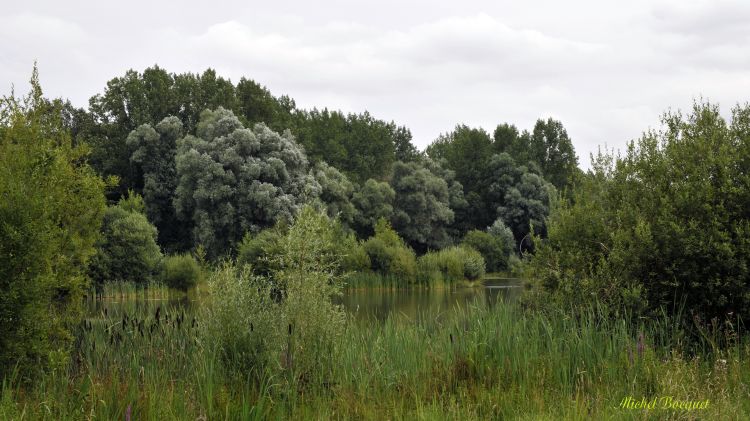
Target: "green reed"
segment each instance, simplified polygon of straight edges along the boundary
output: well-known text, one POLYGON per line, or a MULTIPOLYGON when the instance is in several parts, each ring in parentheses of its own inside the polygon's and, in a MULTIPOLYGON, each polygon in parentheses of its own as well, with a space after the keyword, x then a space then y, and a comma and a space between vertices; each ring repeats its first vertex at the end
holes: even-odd
POLYGON ((44 381, 32 387, 16 385, 11 374, 4 379, 0 396, 0 419, 124 419, 129 407, 133 419, 265 419, 269 418, 326 419, 380 419, 384 418, 451 419, 746 419, 749 415, 750 347, 744 334, 735 335, 720 348, 681 345, 679 325, 667 319, 655 322, 606 318, 594 308, 574 314, 530 313, 513 304, 486 305, 479 303, 444 314, 424 313, 412 318, 394 315, 383 321, 350 319, 336 346, 329 366, 303 384, 286 381, 284 374, 259 376, 234 371, 218 357, 216 347, 201 342, 198 329, 202 321, 193 307, 177 306, 160 302, 147 306, 110 306, 91 314, 80 326, 68 371, 51 373, 44 381), (672 396, 682 399, 709 399, 712 405, 703 412, 628 410, 618 406, 625 396, 642 397, 672 396))

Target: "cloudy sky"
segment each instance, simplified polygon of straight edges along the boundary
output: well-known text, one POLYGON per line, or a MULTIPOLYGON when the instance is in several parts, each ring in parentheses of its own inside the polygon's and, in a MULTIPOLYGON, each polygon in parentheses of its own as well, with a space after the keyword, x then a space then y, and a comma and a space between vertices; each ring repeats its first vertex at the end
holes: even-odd
POLYGON ((33 61, 37 59, 46 95, 68 97, 75 105, 85 106, 89 97, 102 91, 107 81, 131 68, 141 70, 156 63, 172 72, 199 72, 210 66, 235 82, 244 75, 266 85, 275 95, 288 94, 302 107, 325 107, 359 112, 367 109, 377 117, 409 126, 420 149, 460 122, 492 131, 498 123, 508 122, 529 130, 539 116, 560 119, 569 131, 584 168, 589 166, 589 154, 600 145, 619 148, 649 127, 658 127, 659 116, 668 109, 688 109, 694 98, 702 97, 720 104, 726 116, 733 105, 750 100, 750 2, 718 0, 550 1, 411 1, 293 0, 212 2, 189 0, 170 2, 133 0, 112 6, 100 1, 24 1, 5 2, 0 18, 0 94, 26 89, 33 61))

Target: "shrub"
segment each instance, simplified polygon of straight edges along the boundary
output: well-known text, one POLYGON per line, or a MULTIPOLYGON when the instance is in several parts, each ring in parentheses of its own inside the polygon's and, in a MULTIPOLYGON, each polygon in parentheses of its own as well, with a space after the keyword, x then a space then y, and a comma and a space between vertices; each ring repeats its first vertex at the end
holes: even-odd
POLYGON ((62 367, 67 360, 72 328, 80 321, 82 297, 87 285, 86 266, 92 254, 105 208, 104 183, 86 164, 85 149, 74 146, 60 119, 62 113, 58 102, 52 103, 42 98, 35 68, 30 95, 23 102, 13 96, 0 98, 0 378, 16 370, 20 382, 29 381, 42 370, 52 367, 62 367))
POLYGON ((548 221, 549 238, 541 242, 529 266, 529 274, 542 292, 540 302, 559 301, 567 307, 597 300, 616 310, 625 308, 653 316, 686 308, 695 314, 695 320, 750 320, 750 295, 748 289, 750 250, 750 217, 747 205, 750 201, 750 184, 747 175, 750 168, 750 105, 734 109, 731 125, 722 118, 717 107, 707 104, 696 104, 690 115, 670 114, 663 117, 663 130, 646 132, 637 142, 632 142, 625 155, 601 154, 593 161, 592 169, 574 190, 569 199, 563 198, 555 205, 548 221))
POLYGON ((385 220, 381 218, 375 226, 375 235, 364 242, 363 248, 370 261, 370 269, 384 276, 394 276, 399 278, 408 283, 413 283, 416 279, 416 258, 412 249, 407 246, 404 242, 385 220))
POLYGON ((205 309, 203 335, 206 342, 217 347, 224 363, 256 376, 283 373, 290 382, 310 381, 313 375, 331 372, 325 367, 332 361, 334 340, 343 332, 345 317, 343 309, 331 301, 332 297, 341 293, 342 284, 339 277, 341 258, 337 242, 339 225, 307 205, 300 213, 286 234, 278 240, 279 253, 273 257, 271 276, 255 276, 247 266, 239 267, 226 263, 213 275, 210 284, 213 304, 205 309))
POLYGON ((357 272, 370 271, 372 264, 369 255, 365 249, 364 244, 356 240, 356 238, 352 236, 347 236, 346 240, 342 243, 342 254, 343 258, 342 263, 342 272, 357 272))
POLYGON ((390 275, 409 283, 414 283, 416 280, 416 267, 417 267, 415 254, 410 248, 406 247, 392 249, 393 253, 391 257, 389 272, 390 275))
POLYGON ((237 264, 241 266, 244 265, 250 265, 254 273, 261 275, 270 275, 273 270, 272 263, 273 259, 280 251, 280 247, 279 242, 283 235, 283 228, 277 226, 262 231, 256 234, 247 233, 244 237, 238 248, 237 257, 237 264))
POLYGON ((161 252, 156 242, 157 232, 155 227, 149 223, 145 215, 137 212, 131 212, 118 205, 110 207, 105 211, 102 229, 102 234, 96 246, 97 251, 90 266, 90 274, 98 289, 106 282, 130 282, 140 285, 144 285, 154 280, 158 272, 162 256, 161 252))
POLYGON ((481 254, 475 250, 467 247, 451 247, 438 251, 431 251, 422 256, 417 260, 418 270, 418 279, 422 282, 430 283, 437 282, 446 282, 451 283, 466 280, 476 280, 481 278, 485 272, 485 263, 481 254))
POLYGON ((492 272, 503 271, 509 269, 509 257, 512 251, 501 239, 486 232, 476 230, 472 230, 467 233, 462 241, 462 245, 469 247, 477 251, 481 254, 485 261, 488 271, 492 272))
POLYGON ((166 257, 163 261, 162 266, 162 280, 168 287, 185 291, 195 286, 199 281, 201 277, 201 268, 197 260, 189 254, 180 254, 166 257))
POLYGON ((259 379, 275 366, 282 348, 283 326, 280 319, 282 310, 280 304, 271 299, 271 282, 266 278, 254 275, 249 266, 237 266, 225 261, 212 273, 209 282, 211 305, 202 308, 201 335, 205 343, 215 347, 228 371, 242 372, 259 379))

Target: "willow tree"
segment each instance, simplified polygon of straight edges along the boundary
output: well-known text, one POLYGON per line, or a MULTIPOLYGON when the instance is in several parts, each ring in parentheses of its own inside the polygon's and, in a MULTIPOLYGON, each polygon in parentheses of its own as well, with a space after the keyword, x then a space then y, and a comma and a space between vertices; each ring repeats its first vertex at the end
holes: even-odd
POLYGON ((322 188, 308 171, 308 162, 304 152, 288 131, 282 134, 276 133, 263 124, 256 124, 253 129, 246 128, 232 112, 221 107, 216 110, 202 113, 195 135, 189 135, 177 141, 176 163, 177 185, 173 202, 178 217, 189 225, 194 243, 204 245, 212 256, 223 254, 240 241, 246 232, 257 232, 282 219, 290 220, 303 203, 315 198, 322 188))

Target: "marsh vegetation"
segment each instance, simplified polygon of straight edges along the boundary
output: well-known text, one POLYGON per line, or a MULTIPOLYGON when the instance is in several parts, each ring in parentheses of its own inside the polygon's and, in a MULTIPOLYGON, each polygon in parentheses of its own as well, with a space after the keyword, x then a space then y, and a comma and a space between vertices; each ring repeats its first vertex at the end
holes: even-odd
POLYGON ((0 104, 0 414, 1 419, 612 419, 747 419, 750 415, 750 337, 744 329, 750 314, 750 242, 750 107, 737 106, 727 122, 714 104, 696 103, 690 114, 665 114, 663 128, 646 133, 622 154, 606 151, 594 158, 592 169, 583 173, 563 125, 552 119, 540 119, 530 132, 502 123, 492 133, 460 125, 419 152, 407 128, 363 114, 298 109, 289 97, 275 97, 251 79, 234 84, 209 70, 202 74, 171 74, 156 67, 112 79, 86 110, 43 97, 35 69, 30 93, 25 98, 5 97, 0 104), (620 405, 625 398, 710 401, 704 409, 635 409, 620 405))

